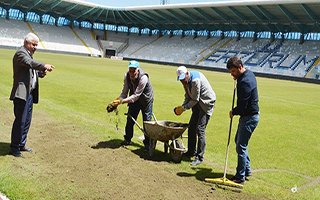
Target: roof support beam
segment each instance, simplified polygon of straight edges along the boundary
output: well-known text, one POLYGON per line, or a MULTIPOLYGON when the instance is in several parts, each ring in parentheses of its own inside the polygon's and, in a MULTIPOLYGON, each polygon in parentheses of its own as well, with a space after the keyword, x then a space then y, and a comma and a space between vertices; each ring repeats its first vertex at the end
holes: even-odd
MULTIPOLYGON (((180 12, 173 10, 172 10, 175 15, 175 16, 179 16, 180 19, 185 17, 189 18, 187 19, 191 21, 189 23, 190 25, 190 29, 196 30, 197 28, 198 30, 198 27, 194 25, 198 23, 198 21, 197 21, 195 16, 191 13, 183 9, 179 9, 179 11, 181 11, 184 15, 182 16, 180 12)), ((183 22, 183 24, 186 24, 186 22, 183 22)))
POLYGON ((306 13, 308 15, 311 20, 316 21, 317 21, 317 17, 316 16, 310 8, 305 4, 301 4, 301 6, 306 13))
POLYGON ((51 11, 61 3, 61 1, 58 1, 54 3, 49 6, 49 8, 44 12, 47 13, 50 11, 51 11))
POLYGON ((238 11, 233 7, 231 6, 228 7, 232 12, 233 13, 239 18, 244 21, 245 20, 247 19, 238 11))
POLYGON ((105 10, 101 8, 100 9, 100 10, 98 14, 97 14, 95 18, 93 18, 93 21, 97 21, 97 20, 102 14, 105 10))
MULTIPOLYGON (((236 30, 238 29, 234 27, 230 21, 231 21, 228 16, 227 16, 222 12, 216 8, 209 8, 212 10, 218 15, 226 22, 227 22, 231 29, 236 30)), ((227 25, 221 22, 220 23, 219 22, 220 26, 226 26, 227 26, 227 25)), ((221 27, 220 27, 221 30, 223 28, 221 27)), ((226 27, 223 27, 224 28, 226 27)))
POLYGON ((156 12, 155 11, 145 10, 144 12, 148 14, 148 15, 152 15, 151 17, 154 18, 152 17, 153 15, 155 20, 157 19, 155 18, 161 18, 162 20, 166 20, 163 16, 156 12))
POLYGON ((212 10, 217 14, 225 21, 227 21, 231 19, 221 11, 216 8, 211 7, 210 9, 212 10))
MULTIPOLYGON (((151 15, 151 16, 154 20, 153 19, 154 23, 152 23, 152 25, 156 30, 160 30, 164 29, 165 25, 158 24, 160 23, 158 22, 164 23, 162 24, 166 23, 167 20, 164 16, 164 15, 159 14, 159 13, 152 10, 144 10, 143 12, 149 15, 151 15), (161 19, 161 21, 158 20, 161 19)), ((181 28, 175 25, 179 30, 181 28)))
MULTIPOLYGON (((132 25, 137 23, 135 22, 138 20, 132 20, 133 18, 137 19, 137 17, 133 14, 129 12, 125 13, 125 12, 121 14, 119 12, 119 14, 121 18, 123 23, 126 23, 126 21, 130 21, 132 25), (122 15, 122 14, 124 15, 126 19, 125 20, 123 16, 122 15), (129 16, 130 14, 131 16, 131 17, 129 16)), ((138 19, 139 21, 139 18, 138 19)))
POLYGON ((165 12, 162 10, 158 10, 158 12, 163 13, 163 16, 169 16, 173 17, 169 19, 170 18, 166 18, 165 23, 166 24, 171 24, 173 23, 175 27, 177 27, 179 29, 184 29, 182 28, 178 25, 179 24, 184 24, 187 22, 180 20, 182 19, 177 18, 174 14, 170 13, 169 11, 165 12), (172 18, 176 20, 176 21, 172 21, 172 18), (175 22, 179 21, 177 22, 180 22, 178 24, 175 22))
POLYGON ((137 11, 139 12, 139 14, 143 15, 145 19, 149 21, 150 24, 150 20, 152 22, 157 22, 156 18, 152 17, 148 14, 144 11, 146 10, 137 11))
POLYGON ((207 24, 212 21, 208 19, 208 17, 201 12, 194 8, 193 8, 189 10, 185 9, 181 9, 181 11, 188 15, 188 16, 192 18, 193 29, 196 30, 206 30, 208 28, 207 24))
POLYGON ((231 6, 227 7, 233 12, 231 13, 234 13, 237 17, 241 19, 242 21, 241 25, 246 25, 249 29, 253 29, 252 28, 246 21, 248 21, 248 19, 243 16, 240 12, 233 7, 231 6))
MULTIPOLYGON (((204 12, 198 8, 194 8, 194 10, 196 10, 200 13, 204 13, 209 17, 208 19, 209 23, 206 23, 205 28, 205 29, 210 30, 214 30, 212 31, 218 30, 220 29, 216 22, 218 19, 210 13, 206 12, 204 12)), ((201 14, 203 15, 205 14, 201 14)))
POLYGON ((201 15, 206 21, 210 22, 212 19, 209 19, 208 16, 204 15, 203 12, 199 11, 199 9, 197 8, 193 8, 193 10, 197 12, 197 14, 201 15))
POLYGON ((107 21, 109 13, 110 10, 106 10, 104 21, 104 24, 107 24, 107 21))
POLYGON ((272 31, 272 29, 270 25, 265 23, 267 21, 265 16, 261 15, 262 14, 257 11, 257 10, 250 6, 247 6, 247 7, 254 15, 262 25, 262 26, 266 27, 268 31, 272 31))
POLYGON ((12 8, 13 7, 21 1, 22 0, 17 0, 13 2, 11 1, 10 7, 12 8))
POLYGON ((295 25, 298 29, 300 29, 301 32, 304 32, 304 30, 302 26, 298 24, 297 24, 293 22, 297 19, 296 18, 292 13, 290 13, 288 9, 287 9, 282 5, 278 5, 278 6, 280 9, 289 20, 291 23, 291 24, 295 25))
POLYGON ((113 12, 110 13, 112 14, 115 25, 117 25, 118 22, 117 21, 115 14, 114 10, 113 12))
POLYGON ((80 18, 86 15, 95 9, 97 9, 95 7, 91 7, 91 8, 81 13, 80 14, 79 16, 75 18, 75 20, 82 19, 80 18))
POLYGON ((264 8, 261 6, 257 6, 257 7, 262 14, 268 19, 270 25, 270 23, 272 24, 271 26, 271 27, 274 26, 277 31, 282 32, 279 30, 281 30, 277 24, 273 24, 271 22, 277 21, 276 20, 276 18, 269 12, 264 8))
POLYGON ((38 2, 37 2, 32 6, 30 6, 28 10, 25 12, 30 12, 33 8, 40 4, 43 0, 38 0, 38 2))
POLYGON ((199 18, 192 13, 186 9, 180 8, 182 9, 178 9, 184 14, 184 17, 186 17, 190 20, 194 22, 198 21, 195 19, 199 18))
POLYGON ((288 9, 287 9, 282 5, 278 5, 278 6, 282 12, 284 15, 285 13, 285 16, 290 20, 288 21, 293 22, 294 19, 295 21, 295 16, 291 13, 290 13, 288 9))
POLYGON ((69 12, 73 9, 77 7, 79 5, 77 4, 73 4, 75 5, 69 7, 64 11, 66 12, 61 13, 61 17, 62 16, 69 12))

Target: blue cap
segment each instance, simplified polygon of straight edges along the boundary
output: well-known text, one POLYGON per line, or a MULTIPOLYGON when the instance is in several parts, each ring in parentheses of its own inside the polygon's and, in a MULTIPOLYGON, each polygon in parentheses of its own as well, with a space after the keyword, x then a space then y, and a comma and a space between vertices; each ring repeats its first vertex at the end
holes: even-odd
POLYGON ((131 68, 139 68, 140 66, 139 62, 135 60, 131 60, 129 63, 128 67, 131 68))

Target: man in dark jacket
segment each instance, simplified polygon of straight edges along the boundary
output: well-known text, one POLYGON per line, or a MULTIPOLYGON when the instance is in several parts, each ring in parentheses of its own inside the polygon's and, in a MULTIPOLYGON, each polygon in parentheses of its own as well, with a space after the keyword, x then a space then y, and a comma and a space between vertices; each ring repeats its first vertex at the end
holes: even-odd
MULTIPOLYGON (((136 120, 138 115, 141 109, 143 121, 151 121, 152 117, 153 99, 154 101, 153 89, 149 79, 149 75, 142 70, 138 61, 134 60, 130 61, 128 66, 129 70, 124 77, 124 82, 122 91, 120 95, 114 102, 117 105, 127 103, 128 105, 128 115, 125 130, 124 140, 121 145, 131 145, 131 140, 133 136, 133 130, 134 122, 130 116, 131 116, 136 120)), ((144 141, 143 141, 145 149, 148 150, 149 148, 149 137, 146 135, 144 135, 144 141)))
POLYGON ((237 102, 236 107, 232 109, 229 113, 230 119, 235 115, 240 115, 238 127, 235 138, 236 145, 236 149, 238 156, 238 162, 235 176, 231 179, 237 183, 244 183, 248 176, 251 176, 250 160, 248 152, 248 144, 251 136, 258 124, 259 120, 258 92, 256 78, 252 71, 245 68, 244 67, 241 60, 237 57, 233 57, 228 60, 227 64, 227 68, 233 77, 237 82, 237 102))
POLYGON ((13 58, 13 86, 10 97, 10 100, 12 100, 14 105, 14 111, 15 119, 13 123, 11 137, 11 146, 10 154, 16 157, 22 157, 21 151, 31 152, 33 150, 31 148, 27 148, 26 145, 27 136, 31 122, 32 116, 33 107, 33 103, 38 103, 39 95, 39 88, 38 77, 42 78, 45 77, 46 73, 53 70, 54 66, 47 64, 40 63, 33 59, 33 55, 36 50, 39 40, 39 38, 34 33, 30 33, 26 35, 24 41, 24 45, 19 49, 18 49, 13 58))

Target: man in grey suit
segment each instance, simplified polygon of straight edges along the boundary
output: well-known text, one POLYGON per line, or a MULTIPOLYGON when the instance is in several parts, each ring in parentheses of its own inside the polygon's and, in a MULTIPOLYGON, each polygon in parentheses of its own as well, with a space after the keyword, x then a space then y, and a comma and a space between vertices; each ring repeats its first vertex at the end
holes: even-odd
POLYGON ((21 151, 32 152, 32 148, 27 148, 26 145, 27 136, 31 122, 32 117, 33 103, 38 103, 39 95, 39 90, 38 77, 42 78, 45 77, 47 72, 51 72, 54 67, 53 65, 40 63, 33 59, 33 55, 37 48, 38 43, 39 39, 36 35, 32 33, 28 33, 24 39, 24 45, 18 49, 13 58, 13 86, 10 97, 10 100, 12 100, 14 105, 14 111, 15 119, 12 126, 10 152, 13 156, 18 157, 22 157, 21 151))

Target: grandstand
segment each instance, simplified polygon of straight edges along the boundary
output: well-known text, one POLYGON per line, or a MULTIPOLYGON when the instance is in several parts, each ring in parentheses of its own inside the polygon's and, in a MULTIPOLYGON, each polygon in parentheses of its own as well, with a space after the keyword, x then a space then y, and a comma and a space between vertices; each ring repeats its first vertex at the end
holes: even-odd
POLYGON ((314 79, 319 81, 320 43, 320 36, 319 17, 320 2, 316 0, 295 1, 289 0, 279 0, 276 4, 269 0, 254 0, 249 2, 237 1, 219 1, 208 3, 163 5, 150 7, 148 6, 121 8, 107 7, 76 1, 56 1, 52 0, 44 1, 27 0, 22 2, 17 0, 12 1, 6 0, 0 2, 0 47, 15 48, 22 45, 23 36, 32 31, 40 37, 39 49, 43 51, 86 55, 100 57, 117 56, 126 59, 137 59, 152 62, 166 63, 180 65, 180 64, 216 70, 224 70, 228 58, 232 56, 240 56, 247 67, 259 74, 266 74, 278 77, 296 78, 307 80, 314 79))

